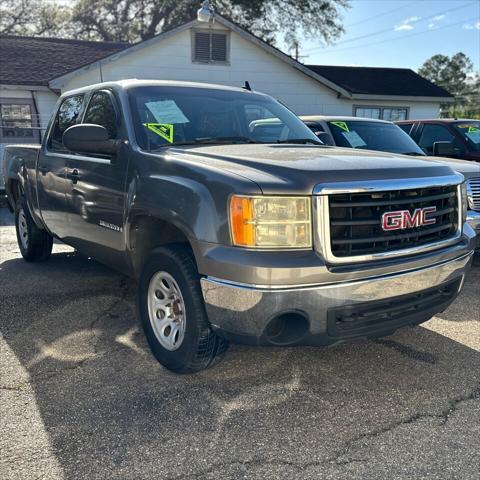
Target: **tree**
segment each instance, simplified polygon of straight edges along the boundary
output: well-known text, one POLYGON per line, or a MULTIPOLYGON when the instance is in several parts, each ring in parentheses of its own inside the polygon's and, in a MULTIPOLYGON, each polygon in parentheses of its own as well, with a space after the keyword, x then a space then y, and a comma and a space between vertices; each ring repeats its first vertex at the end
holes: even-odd
MULTIPOLYGON (((201 5, 201 0, 74 0, 67 6, 59 3, 56 8, 63 16, 68 11, 68 18, 59 19, 57 30, 71 37, 110 41, 125 41, 134 42, 148 39, 157 34, 175 27, 196 18, 196 12, 201 5)), ((211 2, 217 12, 270 43, 274 44, 280 34, 285 43, 290 47, 296 44, 302 35, 315 38, 330 43, 344 31, 340 22, 341 8, 349 8, 349 0, 217 0, 211 2)), ((42 34, 47 31, 40 26, 49 18, 41 7, 52 7, 51 0, 2 0, 2 17, 8 17, 16 13, 18 2, 35 6, 35 13, 25 11, 20 28, 6 22, 3 33, 23 33, 27 26, 34 33, 42 34)))
POLYGON ((67 9, 44 0, 0 0, 0 34, 5 34, 42 36, 53 35, 61 35, 70 17, 70 13, 67 9))
POLYGON ((444 88, 454 96, 454 104, 444 104, 441 106, 442 116, 464 116, 471 117, 480 114, 479 95, 480 80, 477 72, 476 77, 471 75, 473 64, 469 57, 462 52, 458 52, 450 57, 439 54, 433 56, 424 63, 417 72, 422 76, 437 85, 444 88))
POLYGON ((463 90, 468 74, 472 69, 473 65, 470 59, 464 53, 460 52, 450 57, 439 54, 433 56, 424 63, 417 72, 423 77, 444 88, 455 95, 463 90))

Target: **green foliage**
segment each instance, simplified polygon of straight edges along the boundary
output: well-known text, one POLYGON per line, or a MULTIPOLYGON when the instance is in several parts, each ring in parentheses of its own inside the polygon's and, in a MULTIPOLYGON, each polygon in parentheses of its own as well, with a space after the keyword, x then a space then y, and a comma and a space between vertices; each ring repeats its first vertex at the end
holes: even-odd
POLYGON ((54 35, 61 36, 64 28, 70 17, 70 12, 63 8, 59 8, 50 1, 42 0, 0 0, 0 34, 29 35, 54 35))
MULTIPOLYGON (((173 28, 194 19, 201 4, 201 0, 75 0, 68 3, 56 4, 53 10, 51 0, 1 0, 0 19, 0 33, 25 34, 26 29, 33 34, 45 34, 95 40, 135 42, 148 39, 157 34, 173 28), (14 15, 20 3, 28 7, 23 9, 21 15, 14 15), (15 22, 9 22, 5 19, 15 17, 15 22), (48 24, 48 29, 44 28, 44 23, 48 24)), ((270 43, 283 39, 290 48, 303 35, 330 43, 344 31, 340 21, 342 8, 349 8, 349 0, 217 0, 211 2, 217 12, 270 43)))
POLYGON ((444 88, 454 96, 454 102, 441 105, 441 117, 468 118, 480 118, 480 77, 478 73, 472 77, 471 73, 473 65, 469 57, 460 52, 450 57, 439 54, 435 55, 426 61, 418 71, 419 74, 439 86, 444 88))
POLYGON ((468 72, 472 69, 473 65, 470 59, 464 53, 460 52, 450 57, 439 54, 435 55, 426 61, 418 71, 420 75, 428 79, 437 85, 444 88, 455 95, 461 92, 464 87, 468 72))

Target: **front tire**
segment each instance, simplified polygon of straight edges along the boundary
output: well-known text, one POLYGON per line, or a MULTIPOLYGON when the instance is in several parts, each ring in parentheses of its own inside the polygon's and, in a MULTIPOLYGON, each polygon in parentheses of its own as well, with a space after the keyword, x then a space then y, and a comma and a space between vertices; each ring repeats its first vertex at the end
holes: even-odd
POLYGON ((15 210, 15 224, 18 244, 22 255, 25 260, 31 262, 43 261, 48 259, 51 255, 53 243, 53 237, 46 231, 38 228, 32 218, 25 198, 23 196, 17 203, 15 210))
POLYGON ((228 347, 228 342, 216 335, 210 327, 205 309, 198 273, 192 255, 184 246, 161 247, 154 251, 147 260, 139 282, 137 304, 139 315, 148 343, 156 359, 166 368, 177 373, 194 373, 211 366, 222 358, 228 347))

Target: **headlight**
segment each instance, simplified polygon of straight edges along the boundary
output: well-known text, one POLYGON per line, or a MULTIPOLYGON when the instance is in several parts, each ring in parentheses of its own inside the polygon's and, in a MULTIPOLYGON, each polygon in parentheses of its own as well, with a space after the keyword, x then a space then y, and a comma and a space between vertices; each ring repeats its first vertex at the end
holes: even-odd
POLYGON ((462 215, 462 225, 466 222, 468 207, 468 198, 466 182, 465 182, 461 184, 461 195, 462 215))
POLYGON ((241 196, 235 195, 230 198, 230 225, 233 244, 237 246, 256 248, 312 248, 311 219, 311 201, 310 197, 241 196))

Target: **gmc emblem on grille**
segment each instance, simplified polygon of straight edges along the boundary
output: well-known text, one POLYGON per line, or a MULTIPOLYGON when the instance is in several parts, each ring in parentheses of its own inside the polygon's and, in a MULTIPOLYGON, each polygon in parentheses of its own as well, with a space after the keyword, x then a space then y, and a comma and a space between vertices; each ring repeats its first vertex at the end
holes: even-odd
POLYGON ((436 218, 427 218, 429 214, 435 213, 438 209, 434 206, 430 207, 414 209, 413 215, 409 210, 403 210, 387 212, 382 215, 381 223, 383 231, 390 231, 432 225, 436 223, 436 218))

